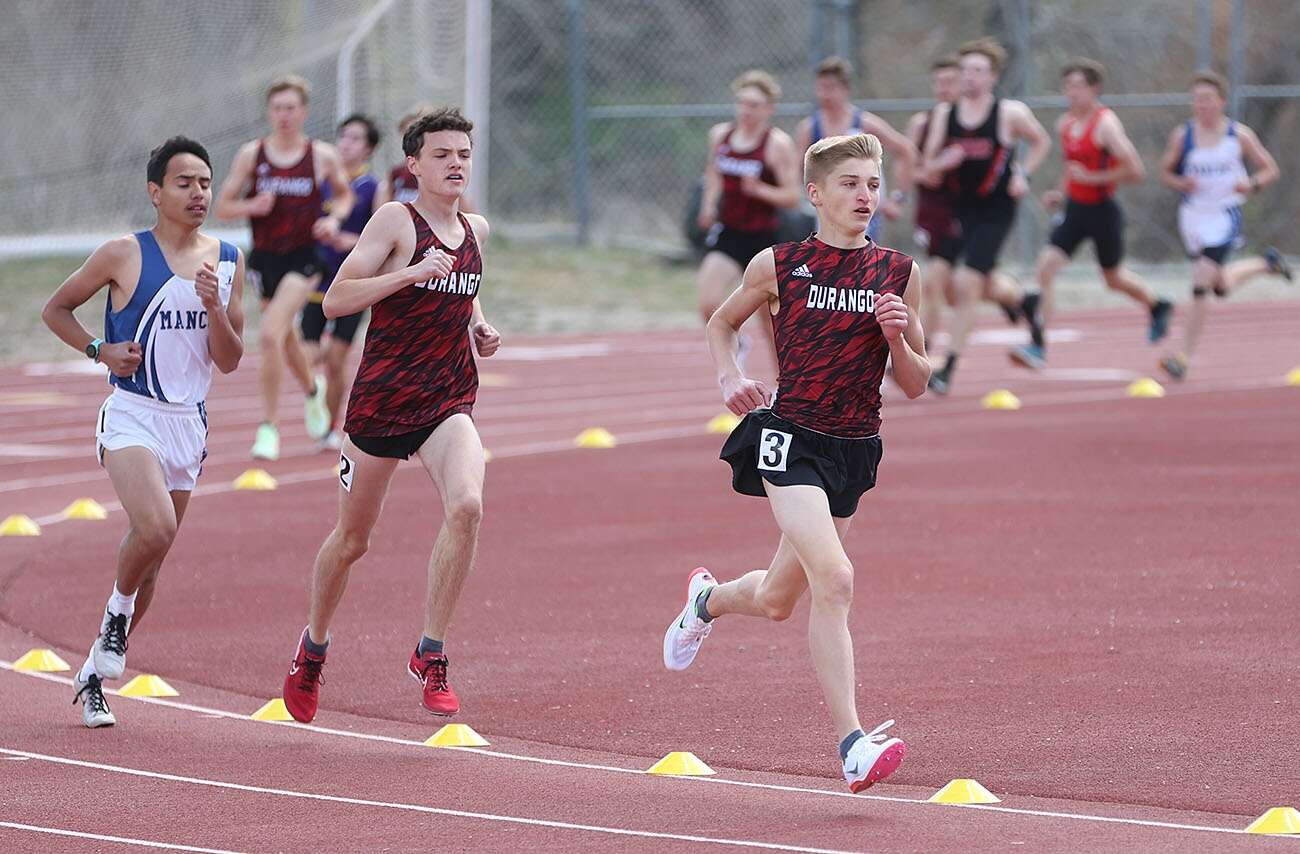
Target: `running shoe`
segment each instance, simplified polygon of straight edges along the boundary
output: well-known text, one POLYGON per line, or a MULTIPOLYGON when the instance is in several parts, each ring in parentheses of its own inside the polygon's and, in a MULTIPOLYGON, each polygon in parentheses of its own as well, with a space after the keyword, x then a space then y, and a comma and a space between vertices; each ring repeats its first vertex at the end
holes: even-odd
POLYGON ((73 702, 74 706, 80 700, 83 705, 83 721, 85 726, 91 729, 115 725, 116 721, 106 701, 99 676, 92 673, 85 682, 81 682, 80 673, 73 679, 76 690, 73 702))
POLYGON ((1170 319, 1172 314, 1173 305, 1169 300, 1161 298, 1150 308, 1150 323, 1148 333, 1148 341, 1153 344, 1163 339, 1168 333, 1170 319))
POLYGON ((1184 379, 1187 371, 1188 365, 1186 358, 1180 355, 1171 355, 1162 359, 1158 364, 1172 379, 1180 381, 1184 379))
POLYGON ((318 451, 339 451, 342 449, 343 439, 341 433, 336 430, 330 430, 323 438, 318 441, 317 445, 318 451))
POLYGON ((448 683, 447 678, 448 659, 444 654, 430 652, 421 656, 417 645, 408 663, 408 673, 423 686, 422 704, 425 709, 434 715, 445 716, 455 715, 460 709, 458 697, 448 683))
POLYGON ((928 387, 930 391, 941 396, 946 396, 949 391, 950 380, 946 370, 941 369, 932 372, 928 382, 928 387))
POLYGON ((1012 362, 1032 370, 1041 370, 1045 365, 1045 355, 1042 348, 1032 344, 1015 347, 1009 351, 1008 355, 1012 362))
POLYGON ((125 656, 127 648, 127 634, 129 626, 129 618, 125 615, 112 613, 106 610, 101 625, 101 630, 91 649, 91 654, 95 670, 102 678, 117 679, 123 675, 125 668, 125 656))
POLYGON ((1268 265, 1268 269, 1272 272, 1282 277, 1289 283, 1294 283, 1294 276, 1292 268, 1287 260, 1276 247, 1268 246, 1264 254, 1264 257, 1268 265))
POLYGON ((703 641, 712 630, 712 622, 705 622, 697 614, 696 603, 703 590, 717 586, 717 582, 705 567, 696 567, 688 577, 686 604, 679 615, 665 632, 663 644, 663 660, 667 669, 675 671, 685 670, 694 660, 703 641))
POLYGON ((319 687, 323 682, 322 668, 325 662, 325 655, 315 655, 306 649, 305 644, 307 630, 304 629, 294 658, 285 680, 282 694, 286 708, 294 719, 302 723, 310 723, 316 715, 319 699, 319 687))
POLYGON ((277 427, 269 423, 261 423, 257 430, 254 444, 251 452, 253 459, 262 459, 270 461, 278 460, 280 453, 280 440, 277 427))
POLYGON ((318 375, 315 379, 314 392, 306 396, 304 406, 304 418, 306 430, 310 438, 318 440, 323 439, 330 431, 331 426, 329 413, 325 401, 325 380, 318 375))
POLYGON ((901 739, 885 736, 885 730, 894 724, 895 720, 888 720, 853 744, 843 762, 843 773, 852 793, 859 793, 892 775, 902 763, 907 751, 906 744, 901 739))

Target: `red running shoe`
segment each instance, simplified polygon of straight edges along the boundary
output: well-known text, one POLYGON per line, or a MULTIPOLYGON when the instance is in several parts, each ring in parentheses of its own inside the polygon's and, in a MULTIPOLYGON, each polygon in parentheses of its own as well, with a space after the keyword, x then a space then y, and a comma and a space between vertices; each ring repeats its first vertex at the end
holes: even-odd
POLYGON ((444 654, 430 652, 420 657, 418 645, 408 664, 408 671, 411 676, 423 685, 422 703, 425 709, 434 715, 447 716, 456 714, 459 710, 459 700, 447 682, 447 673, 448 659, 444 654))
POLYGON ((311 723, 317 711, 319 696, 319 685, 323 683, 322 670, 325 660, 325 655, 318 656, 306 650, 304 642, 307 633, 305 629, 285 680, 283 690, 283 698, 287 710, 296 721, 303 723, 311 723))

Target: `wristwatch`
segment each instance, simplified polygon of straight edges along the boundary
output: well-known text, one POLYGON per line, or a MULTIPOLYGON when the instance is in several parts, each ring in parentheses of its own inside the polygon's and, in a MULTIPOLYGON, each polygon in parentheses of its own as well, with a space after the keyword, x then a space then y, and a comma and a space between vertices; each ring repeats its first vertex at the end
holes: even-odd
POLYGON ((95 338, 84 350, 85 354, 93 361, 98 362, 101 345, 104 343, 102 338, 95 338))

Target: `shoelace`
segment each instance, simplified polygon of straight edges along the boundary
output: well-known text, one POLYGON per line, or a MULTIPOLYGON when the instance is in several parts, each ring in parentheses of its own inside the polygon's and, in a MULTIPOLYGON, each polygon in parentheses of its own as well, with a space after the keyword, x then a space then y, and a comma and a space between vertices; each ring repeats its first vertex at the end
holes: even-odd
POLYGON ((113 614, 110 611, 108 624, 103 633, 102 647, 107 652, 119 655, 124 655, 127 649, 126 616, 121 614, 113 614))
POLYGON ((434 690, 442 692, 448 690, 447 673, 447 659, 434 657, 428 660, 421 670, 421 677, 427 686, 432 679, 434 690))
POLYGON ((890 719, 877 727, 865 736, 865 740, 878 744, 886 740, 889 736, 886 735, 885 730, 894 725, 895 721, 890 719))
POLYGON ((302 660, 293 662, 299 666, 300 677, 299 684, 300 689, 310 692, 314 691, 317 684, 324 684, 322 669, 325 661, 314 659, 304 656, 302 660))
POLYGON ((103 694, 99 677, 91 675, 88 682, 74 695, 73 706, 85 695, 84 702, 93 714, 108 714, 109 710, 106 700, 103 694))

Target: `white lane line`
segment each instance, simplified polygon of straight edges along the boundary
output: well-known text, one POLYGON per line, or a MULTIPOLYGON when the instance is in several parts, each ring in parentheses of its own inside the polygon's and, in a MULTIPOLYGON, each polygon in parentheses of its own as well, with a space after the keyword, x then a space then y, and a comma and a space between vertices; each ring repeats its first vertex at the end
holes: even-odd
MULTIPOLYGON (((126 837, 75 831, 57 828, 25 824, 7 821, 0 821, 0 827, 43 834, 110 842, 141 847, 190 852, 203 852, 203 854, 239 854, 241 853, 224 849, 214 849, 126 837)), ((27 759, 32 757, 12 757, 27 759)))
MULTIPOLYGON (((325 735, 415 747, 425 750, 431 749, 421 741, 292 722, 259 722, 244 714, 189 704, 163 698, 130 697, 137 701, 234 720, 294 728, 325 735)), ((1166 829, 1243 834, 1245 829, 1209 826, 1151 820, 990 805, 958 805, 974 809, 1045 818, 1063 818, 1166 829)), ((737 786, 765 790, 916 805, 929 808, 941 808, 952 805, 932 804, 927 800, 875 794, 854 794, 843 791, 729 779, 715 777, 669 777, 664 779, 705 784, 737 786)), ((467 748, 444 748, 493 758, 572 768, 630 774, 646 775, 645 770, 515 754, 495 750, 467 748)), ((15 670, 11 662, 0 661, 1 669, 72 687, 72 678, 47 673, 15 670)), ((121 696, 116 690, 110 689, 106 693, 121 696)), ((1120 807, 1133 805, 1115 804, 1120 807)))
POLYGON ((0 747, 0 753, 24 756, 49 763, 97 770, 125 775, 212 788, 289 798, 455 817, 482 821, 653 839, 659 839, 735 847, 820 854, 850 854, 837 849, 826 849, 747 840, 652 831, 469 811, 415 804, 383 801, 243 784, 210 779, 171 774, 16 750, 0 747))

